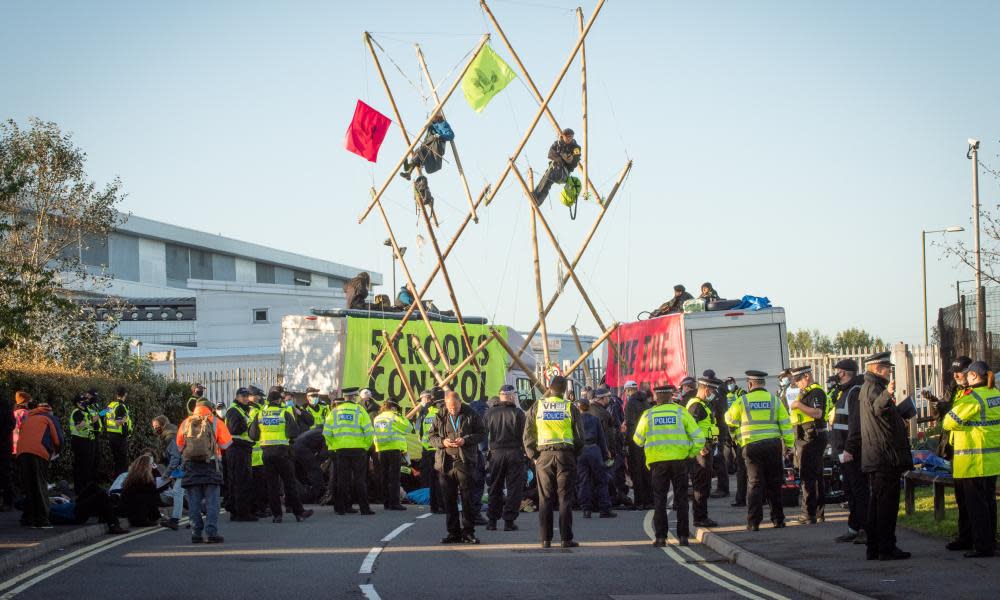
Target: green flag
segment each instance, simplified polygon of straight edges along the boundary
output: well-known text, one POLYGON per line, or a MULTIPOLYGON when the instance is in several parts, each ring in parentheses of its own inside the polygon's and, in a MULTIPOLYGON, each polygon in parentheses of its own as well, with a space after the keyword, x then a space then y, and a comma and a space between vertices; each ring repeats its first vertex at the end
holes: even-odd
POLYGON ((510 68, 493 50, 490 46, 486 44, 474 59, 462 82, 463 93, 470 106, 477 112, 481 112, 495 95, 505 88, 517 76, 510 68))

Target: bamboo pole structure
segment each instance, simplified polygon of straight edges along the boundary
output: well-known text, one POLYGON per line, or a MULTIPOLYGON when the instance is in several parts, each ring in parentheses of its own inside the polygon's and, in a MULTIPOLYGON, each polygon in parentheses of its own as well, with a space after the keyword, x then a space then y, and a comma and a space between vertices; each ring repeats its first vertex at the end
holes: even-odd
POLYGON ((363 223, 375 205, 379 203, 382 196, 402 166, 404 162, 414 149, 435 117, 437 113, 450 98, 468 71, 476 56, 489 39, 489 34, 484 34, 475 48, 469 59, 446 93, 431 111, 429 117, 417 133, 402 156, 391 171, 379 190, 359 218, 358 222, 363 223))
MULTIPOLYGON (((475 206, 467 179, 465 175, 455 142, 452 139, 449 143, 464 190, 472 214, 473 222, 478 223, 479 221, 475 206)), ((424 75, 432 92, 435 102, 440 102, 440 99, 426 63, 425 58, 419 44, 415 44, 417 57, 424 75)), ((443 116, 443 109, 441 113, 443 116)))
MULTIPOLYGON (((597 230, 619 189, 621 184, 630 171, 633 162, 628 161, 620 174, 607 198, 603 203, 596 219, 580 247, 572 263, 573 267, 577 266, 597 230)), ((546 316, 550 312, 561 293, 557 290, 552 296, 539 316, 546 316)), ((527 335, 526 339, 519 352, 523 353, 540 326, 540 318, 527 335)), ((560 289, 570 280, 570 275, 563 275, 560 285, 560 289)), ((617 349, 613 350, 617 357, 617 349)))
MULTIPOLYGON (((445 260, 450 254, 458 240, 472 219, 472 213, 468 213, 463 221, 456 231, 443 253, 445 260)), ((409 321, 416 307, 412 303, 401 319, 394 332, 393 335, 398 335, 409 321)), ((436 265, 418 294, 421 296, 427 292, 440 269, 440 265, 436 265)), ((477 208, 481 205, 489 189, 488 184, 479 195, 475 204, 477 208)), ((373 371, 375 367, 384 355, 384 348, 377 356, 372 366, 369 370, 369 377, 373 371)))
MULTIPOLYGON (((588 125, 588 105, 587 82, 586 53, 585 43, 580 48, 581 62, 582 104, 582 151, 581 170, 585 181, 589 182, 588 171, 589 162, 588 125)), ((579 31, 582 35, 584 25, 582 8, 579 7, 576 9, 579 31)), ((596 198, 600 203, 600 197, 596 198)))
MULTIPOLYGON (((445 266, 441 250, 426 210, 421 204, 421 211, 438 263, 439 269, 442 274, 457 320, 461 330, 464 343, 468 352, 472 353, 473 347, 461 311, 447 268, 445 266)), ((478 363, 475 368, 479 373, 478 363)))
MULTIPOLYGON (((416 286, 400 250, 387 216, 381 202, 377 202, 376 204, 387 231, 394 252, 400 264, 407 282, 412 290, 416 290, 416 286)), ((414 293, 414 301, 428 330, 430 335, 449 370, 451 368, 444 351, 443 347, 434 330, 429 317, 423 304, 422 294, 414 293)))
MULTIPOLYGON (((402 381, 407 394, 411 402, 411 406, 417 405, 418 401, 402 367, 402 362, 400 357, 394 346, 394 339, 389 338, 387 331, 382 330, 383 338, 386 342, 386 345, 391 355, 397 371, 402 381)), ((387 397, 389 391, 387 384, 387 397)))
POLYGON ((492 188, 486 199, 486 203, 488 207, 506 179, 519 156, 552 98, 555 94, 565 75, 571 65, 604 4, 605 0, 599 0, 590 18, 586 24, 567 60, 560 71, 548 94, 543 100, 528 128, 510 159, 507 166, 497 182, 492 188))
POLYGON ((443 386, 443 379, 440 373, 433 363, 425 350, 416 338, 411 338, 410 347, 415 350, 430 370, 435 380, 439 386, 443 386))
MULTIPOLYGON (((570 327, 574 339, 577 350, 580 355, 584 353, 581 341, 575 324, 570 327)), ((587 386, 594 387, 593 375, 589 369, 585 368, 584 373, 585 381, 587 386)))
POLYGON ((544 394, 546 390, 544 386, 540 383, 532 370, 523 363, 518 356, 503 337, 497 330, 490 328, 490 332, 494 339, 498 341, 511 358, 515 365, 522 370, 537 389, 544 394))
POLYGON ((600 345, 606 341, 615 330, 619 327, 619 323, 615 322, 588 348, 588 350, 574 361, 563 375, 563 376, 568 378, 576 368, 586 360, 600 345))
MULTIPOLYGON (((505 33, 490 9, 484 0, 480 0, 480 4, 489 19, 506 47, 511 54, 519 68, 534 98, 539 104, 543 104, 543 98, 535 83, 526 69, 519 56, 508 39, 505 33)), ((561 133, 562 129, 545 102, 543 106, 544 112, 555 130, 557 136, 561 133)), ((596 198, 600 201, 600 196, 595 187, 584 171, 584 177, 587 185, 596 198)))
MULTIPOLYGON (((369 50, 384 89, 386 93, 404 139, 404 142, 408 145, 412 144, 408 133, 390 87, 387 80, 380 61, 374 48, 372 38, 369 32, 364 32, 364 40, 369 50)), ((436 225, 438 225, 438 220, 432 204, 431 209, 432 215, 436 225)), ((422 175, 422 168, 418 165, 416 168, 418 175, 422 175)))
POLYGON ((483 342, 460 363, 453 368, 451 373, 446 376, 439 384, 442 387, 446 385, 459 375, 460 371, 476 358, 493 340, 489 336, 483 342))
MULTIPOLYGON (((536 304, 540 317, 543 309, 542 293, 538 245, 537 230, 537 219, 533 210, 531 212, 531 232, 536 298, 536 304)), ((540 320, 541 324, 542 343, 544 363, 547 368, 550 363, 551 365, 548 339, 547 334, 547 325, 543 316, 540 320)))
POLYGON ((566 257, 549 225, 534 200, 526 182, 514 163, 510 160, 509 164, 516 176, 522 187, 526 197, 534 213, 540 221, 560 259, 568 271, 569 275, 573 280, 590 311, 599 327, 603 330, 607 329, 595 306, 593 304, 582 283, 576 274, 574 268, 566 257))

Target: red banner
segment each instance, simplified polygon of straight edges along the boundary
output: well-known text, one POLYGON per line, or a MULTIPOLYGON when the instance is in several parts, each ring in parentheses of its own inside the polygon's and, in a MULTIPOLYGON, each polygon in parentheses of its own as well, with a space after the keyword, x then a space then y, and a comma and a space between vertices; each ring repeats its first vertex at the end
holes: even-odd
POLYGON ((617 358, 615 352, 609 352, 609 366, 606 376, 607 386, 618 387, 631 380, 640 384, 647 382, 652 385, 668 382, 677 385, 687 374, 687 367, 683 328, 681 324, 682 314, 672 314, 667 316, 620 325, 612 334, 611 342, 618 349, 617 358))

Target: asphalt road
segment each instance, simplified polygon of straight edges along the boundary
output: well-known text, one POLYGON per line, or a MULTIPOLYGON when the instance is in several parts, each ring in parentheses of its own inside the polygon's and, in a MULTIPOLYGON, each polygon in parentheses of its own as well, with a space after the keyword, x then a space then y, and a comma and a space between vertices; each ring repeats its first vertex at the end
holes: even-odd
POLYGON ((680 597, 701 599, 752 598, 779 600, 800 597, 792 591, 726 562, 703 546, 652 548, 649 512, 620 512, 618 519, 584 519, 576 512, 573 520, 580 548, 542 550, 538 544, 537 515, 522 513, 519 518, 520 532, 489 532, 477 527, 481 545, 442 545, 438 542, 445 533, 443 515, 430 515, 426 507, 411 507, 405 512, 379 512, 373 516, 337 516, 325 506, 306 522, 298 523, 288 517, 284 523, 231 523, 223 515, 220 528, 227 541, 221 545, 191 545, 189 530, 137 530, 128 536, 106 538, 94 545, 70 548, 39 561, 38 566, 0 583, 0 598, 142 598, 146 600, 186 598, 241 598, 295 600, 308 598, 369 599, 475 598, 655 600, 680 597))

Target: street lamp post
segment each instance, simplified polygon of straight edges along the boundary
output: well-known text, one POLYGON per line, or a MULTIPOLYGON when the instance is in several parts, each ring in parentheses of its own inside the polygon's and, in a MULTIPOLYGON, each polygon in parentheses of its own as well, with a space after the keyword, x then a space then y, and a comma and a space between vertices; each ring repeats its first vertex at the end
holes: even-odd
MULTIPOLYGON (((392 259, 392 294, 395 294, 397 289, 396 272, 396 260, 400 259, 405 253, 407 249, 406 247, 399 247, 400 254, 398 255, 391 249, 392 259)), ((390 239, 386 239, 383 245, 392 248, 392 242, 390 239)))
POLYGON ((977 316, 977 343, 981 357, 989 361, 989 353, 986 344, 985 292, 982 285, 980 230, 980 210, 978 184, 978 150, 980 146, 979 140, 969 138, 968 142, 969 146, 966 157, 972 161, 973 222, 975 247, 976 310, 977 316))
POLYGON ((929 345, 928 318, 927 287, 926 260, 926 234, 931 233, 951 233, 964 231, 964 228, 960 226, 953 226, 942 229, 934 230, 921 230, 922 259, 922 273, 923 295, 924 345, 929 345))

